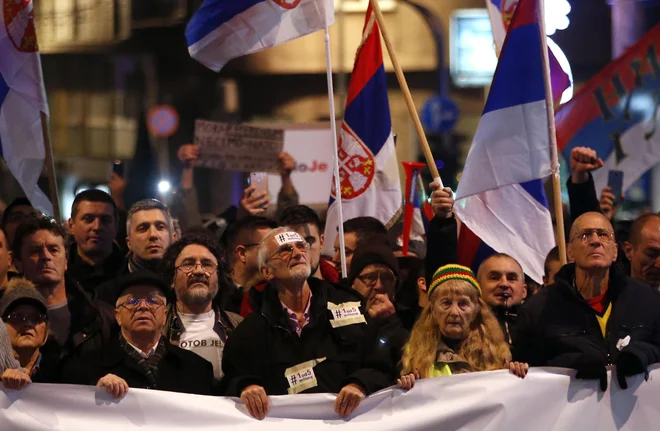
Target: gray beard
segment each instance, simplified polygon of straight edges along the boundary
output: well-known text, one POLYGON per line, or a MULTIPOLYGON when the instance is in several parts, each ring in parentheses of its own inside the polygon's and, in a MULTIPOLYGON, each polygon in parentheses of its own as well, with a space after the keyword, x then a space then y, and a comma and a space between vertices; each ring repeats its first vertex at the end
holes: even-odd
POLYGON ((179 300, 188 306, 195 307, 199 306, 206 305, 211 302, 218 292, 217 288, 214 292, 210 287, 208 290, 203 293, 201 290, 196 289, 192 290, 188 290, 179 296, 179 300))

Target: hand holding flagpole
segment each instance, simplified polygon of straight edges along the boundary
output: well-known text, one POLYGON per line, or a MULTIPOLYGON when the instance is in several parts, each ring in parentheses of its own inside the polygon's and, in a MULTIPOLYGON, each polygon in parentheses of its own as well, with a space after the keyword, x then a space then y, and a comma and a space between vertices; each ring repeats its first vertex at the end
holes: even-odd
POLYGON ((370 0, 373 10, 391 60, 407 106, 412 119, 422 147, 427 164, 431 172, 433 178, 443 189, 444 186, 437 168, 420 120, 406 80, 397 58, 395 51, 390 41, 384 21, 382 13, 377 0, 370 0))

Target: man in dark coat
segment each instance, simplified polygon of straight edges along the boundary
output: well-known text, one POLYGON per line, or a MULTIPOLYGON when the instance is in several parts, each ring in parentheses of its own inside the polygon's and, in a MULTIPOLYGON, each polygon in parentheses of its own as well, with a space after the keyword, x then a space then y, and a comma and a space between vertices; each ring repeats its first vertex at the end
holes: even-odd
POLYGON ((260 269, 269 286, 256 297, 255 310, 236 329, 227 342, 223 357, 223 369, 228 386, 228 395, 241 397, 251 415, 262 420, 269 411, 268 395, 328 392, 339 394, 335 403, 335 410, 341 417, 347 417, 354 411, 365 396, 389 385, 392 365, 388 353, 366 348, 374 341, 366 338, 367 328, 361 295, 353 290, 312 277, 308 244, 300 235, 285 228, 278 228, 269 233, 260 245, 257 257, 260 269))
POLYGON ((122 333, 100 352, 85 356, 68 364, 63 371, 63 381, 67 383, 93 385, 106 388, 109 393, 118 398, 124 396, 130 387, 188 393, 192 394, 209 395, 213 393, 213 369, 211 364, 194 353, 171 345, 161 333, 166 320, 166 294, 168 287, 166 281, 160 277, 144 270, 140 270, 127 275, 118 284, 118 298, 116 302, 115 316, 122 333))
POLYGON ((648 378, 648 366, 660 361, 660 294, 648 285, 625 275, 613 265, 617 257, 617 247, 612 226, 608 219, 600 213, 588 212, 577 218, 572 226, 567 249, 569 260, 575 263, 567 264, 556 274, 555 283, 531 298, 521 308, 513 335, 514 347, 514 360, 527 363, 531 366, 553 366, 577 369, 576 378, 598 379, 604 391, 607 386, 607 366, 615 363, 618 382, 622 389, 628 388, 624 377, 644 373, 648 378))

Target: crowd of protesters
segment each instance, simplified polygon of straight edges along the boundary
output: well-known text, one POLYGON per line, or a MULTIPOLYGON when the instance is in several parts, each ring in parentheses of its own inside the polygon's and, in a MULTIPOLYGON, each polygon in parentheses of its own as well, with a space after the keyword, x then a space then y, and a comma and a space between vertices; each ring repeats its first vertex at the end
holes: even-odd
POLYGON ((557 247, 548 253, 542 287, 534 289, 518 261, 503 252, 489 256, 474 270, 457 264, 457 224, 452 191, 430 184, 433 212, 425 243, 414 241, 404 256, 394 233, 373 217, 359 217, 343 223, 347 274, 342 273, 338 239, 334 256, 321 256, 324 238, 321 220, 313 209, 300 205, 290 177, 295 161, 285 152, 279 158, 283 186, 276 206, 271 206, 266 195, 247 187, 237 209, 203 225, 192 180, 199 151, 187 144, 177 153, 185 171, 172 209, 157 200, 142 200, 125 209, 119 191, 86 190, 76 196, 66 226, 36 212, 26 199, 17 199, 4 210, 0 228, 0 375, 5 388, 19 390, 32 382, 97 385, 119 399, 133 388, 240 397, 250 415, 261 420, 269 414, 269 395, 327 392, 337 394, 334 409, 340 417, 349 417, 367 395, 393 385, 413 391, 416 380, 469 372, 505 369, 523 379, 530 367, 551 366, 575 369, 575 378, 598 380, 603 391, 607 389, 607 367, 613 365, 620 388, 627 388, 626 377, 647 372, 650 365, 660 361, 660 216, 648 212, 633 222, 627 238, 616 238, 613 223, 616 199, 607 188, 598 199, 591 172, 604 165, 589 148, 575 148, 570 156, 571 175, 568 181, 571 216, 567 245, 567 264, 562 266, 557 247))

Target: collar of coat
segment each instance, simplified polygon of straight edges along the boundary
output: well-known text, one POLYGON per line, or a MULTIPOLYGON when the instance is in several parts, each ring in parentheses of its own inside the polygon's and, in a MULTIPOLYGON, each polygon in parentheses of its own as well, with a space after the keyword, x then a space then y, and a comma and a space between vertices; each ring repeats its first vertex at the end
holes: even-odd
MULTIPOLYGON (((574 283, 576 272, 576 267, 575 263, 570 263, 563 266, 557 273, 555 277, 555 284, 547 288, 560 288, 564 292, 584 301, 584 299, 574 285, 574 283)), ((618 296, 625 287, 628 282, 629 277, 625 274, 617 264, 611 264, 609 271, 609 281, 608 290, 612 302, 614 302, 618 296)))

